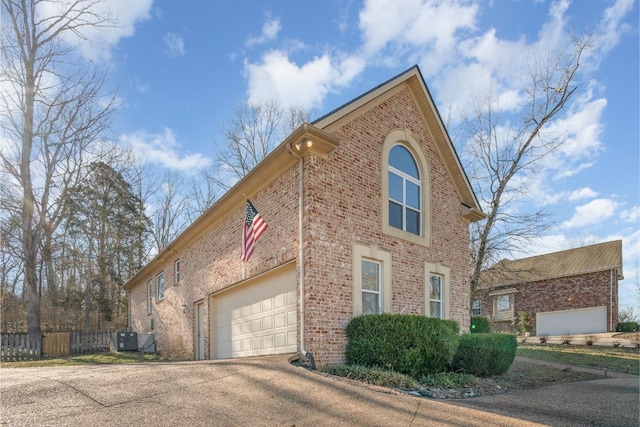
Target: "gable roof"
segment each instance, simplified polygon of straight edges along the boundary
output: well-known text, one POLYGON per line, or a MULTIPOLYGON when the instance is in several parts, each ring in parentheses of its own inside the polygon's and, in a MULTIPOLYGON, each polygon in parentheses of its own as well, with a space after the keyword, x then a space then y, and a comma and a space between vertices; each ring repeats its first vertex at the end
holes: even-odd
POLYGON ((330 132, 358 117, 405 88, 409 89, 415 100, 436 144, 438 151, 453 182, 461 203, 463 216, 470 222, 480 220, 486 216, 481 209, 431 96, 417 66, 413 67, 318 119, 311 124, 305 123, 288 136, 268 155, 169 244, 123 285, 125 290, 131 289, 142 277, 152 273, 157 266, 191 243, 206 230, 222 219, 232 210, 244 205, 245 200, 266 186, 285 170, 297 162, 298 157, 292 154, 291 148, 297 146, 301 155, 308 151, 323 158, 341 144, 330 132), (308 140, 314 141, 310 147, 298 144, 308 140))
POLYGON ((487 216, 483 213, 456 151, 423 78, 418 66, 414 65, 410 68, 367 92, 314 121, 313 125, 329 133, 373 108, 382 102, 405 88, 409 89, 425 121, 449 175, 452 179, 460 200, 463 205, 463 215, 471 222, 480 220, 487 216))
POLYGON ((619 278, 623 278, 622 263, 622 240, 617 240, 598 244, 515 260, 502 260, 480 274, 478 289, 486 289, 495 287, 548 279, 615 269, 619 278))

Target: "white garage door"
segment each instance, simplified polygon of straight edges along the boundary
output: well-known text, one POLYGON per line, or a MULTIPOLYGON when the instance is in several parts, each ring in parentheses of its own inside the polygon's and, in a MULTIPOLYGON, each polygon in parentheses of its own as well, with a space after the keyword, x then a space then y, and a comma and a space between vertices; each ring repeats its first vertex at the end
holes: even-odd
POLYGON ((213 298, 213 305, 215 312, 214 321, 211 330, 215 330, 216 336, 215 341, 216 345, 215 352, 216 358, 226 358, 265 355, 270 354, 290 353, 297 351, 296 284, 295 268, 287 271, 223 293, 213 298))
POLYGON ((607 332, 607 306, 589 308, 549 312, 538 312, 536 315, 536 335, 551 335, 582 334, 607 332))

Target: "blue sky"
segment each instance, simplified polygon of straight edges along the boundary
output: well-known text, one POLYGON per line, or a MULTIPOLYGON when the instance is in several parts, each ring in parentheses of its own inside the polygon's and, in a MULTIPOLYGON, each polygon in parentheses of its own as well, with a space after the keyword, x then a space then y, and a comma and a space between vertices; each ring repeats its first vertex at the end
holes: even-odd
MULTIPOLYGON (((469 109, 471 99, 492 87, 505 101, 508 109, 528 60, 542 52, 563 48, 567 35, 584 28, 598 33, 597 46, 586 59, 579 79, 581 91, 562 117, 553 124, 555 130, 567 134, 567 144, 543 164, 541 176, 532 182, 528 202, 533 206, 545 206, 558 225, 531 246, 530 255, 615 239, 623 239, 625 280, 621 284, 620 304, 638 303, 636 288, 640 280, 639 181, 639 45, 638 2, 633 0, 545 1, 462 1, 387 0, 306 2, 290 1, 179 2, 164 0, 112 1, 106 5, 121 19, 121 26, 96 34, 98 43, 82 46, 85 57, 109 64, 111 85, 118 88, 119 106, 113 136, 119 143, 133 146, 156 170, 172 170, 190 179, 198 169, 213 163, 215 145, 221 142, 220 129, 233 115, 233 109, 250 101, 278 100, 282 106, 295 105, 310 110, 312 119, 317 118, 417 63, 443 117, 469 109)), ((449 127, 458 125, 453 114, 449 127)))

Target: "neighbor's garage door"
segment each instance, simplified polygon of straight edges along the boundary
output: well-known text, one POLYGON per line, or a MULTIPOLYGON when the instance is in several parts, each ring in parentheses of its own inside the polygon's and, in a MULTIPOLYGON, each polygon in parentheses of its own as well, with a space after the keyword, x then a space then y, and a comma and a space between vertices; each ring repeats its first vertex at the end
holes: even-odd
POLYGON ((215 330, 215 358, 225 358, 287 353, 297 351, 296 286, 295 268, 290 270, 220 294, 213 298, 213 306, 215 310, 214 323, 211 330, 215 330))
POLYGON ((536 315, 536 335, 556 335, 577 334, 596 333, 607 332, 607 310, 606 306, 599 307, 580 309, 549 312, 538 312, 536 315))

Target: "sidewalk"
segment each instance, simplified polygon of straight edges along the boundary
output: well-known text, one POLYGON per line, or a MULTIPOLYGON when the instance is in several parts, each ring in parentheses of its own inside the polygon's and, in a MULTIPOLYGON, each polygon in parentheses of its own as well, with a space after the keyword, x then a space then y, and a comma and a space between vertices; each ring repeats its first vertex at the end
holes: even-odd
POLYGON ((570 369, 575 371, 584 372, 600 375, 604 377, 615 378, 634 379, 638 380, 640 377, 634 374, 617 372, 613 371, 594 368, 571 365, 558 363, 536 359, 519 356, 516 356, 515 360, 526 363, 548 366, 560 369, 570 369))

